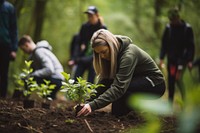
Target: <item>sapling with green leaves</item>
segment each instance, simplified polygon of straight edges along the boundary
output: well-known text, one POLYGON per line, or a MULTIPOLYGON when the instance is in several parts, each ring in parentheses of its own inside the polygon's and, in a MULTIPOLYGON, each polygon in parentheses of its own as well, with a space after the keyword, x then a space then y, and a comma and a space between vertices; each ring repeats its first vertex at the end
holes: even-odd
POLYGON ((16 89, 19 90, 23 91, 23 93, 26 99, 27 98, 28 100, 28 96, 31 95, 32 92, 38 89, 38 85, 36 81, 35 81, 33 77, 30 77, 30 75, 33 71, 33 68, 32 70, 31 65, 33 61, 26 61, 25 59, 25 68, 22 69, 22 73, 18 75, 14 75, 15 79, 15 81, 16 89))
POLYGON ((37 93, 39 96, 40 97, 44 99, 44 101, 45 103, 48 98, 48 100, 52 100, 52 98, 50 97, 48 97, 55 88, 57 86, 55 84, 51 84, 51 82, 47 80, 44 79, 44 81, 43 79, 44 83, 40 84, 38 88, 37 93))
POLYGON ((96 87, 97 89, 99 87, 104 85, 100 84, 95 84, 88 82, 82 78, 81 77, 77 78, 77 82, 74 82, 76 81, 70 78, 70 74, 68 74, 64 72, 61 74, 64 76, 65 80, 66 81, 62 82, 61 92, 65 92, 67 97, 68 98, 78 104, 85 103, 85 101, 91 97, 91 96, 95 96, 96 94, 96 87))

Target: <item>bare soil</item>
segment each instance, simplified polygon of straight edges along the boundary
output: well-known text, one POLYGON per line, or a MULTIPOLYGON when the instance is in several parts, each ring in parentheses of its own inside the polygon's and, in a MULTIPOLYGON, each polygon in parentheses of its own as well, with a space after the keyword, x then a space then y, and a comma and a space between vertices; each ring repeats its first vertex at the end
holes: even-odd
MULTIPOLYGON (((126 116, 118 118, 110 114, 109 111, 104 111, 102 110, 93 112, 92 114, 86 117, 75 117, 74 110, 73 111, 74 104, 70 102, 64 101, 60 101, 56 100, 52 102, 50 109, 45 109, 41 107, 41 102, 36 102, 34 108, 26 109, 23 108, 23 101, 14 99, 0 99, 0 133, 13 133, 11 132, 19 133, 50 133, 92 133, 90 132, 99 133, 110 133, 125 132, 131 128, 136 129, 145 123, 144 119, 140 115, 136 115, 136 113, 131 112, 126 116)), ((171 133, 175 132, 175 118, 161 118, 162 122, 164 122, 162 129, 162 133, 171 133)))

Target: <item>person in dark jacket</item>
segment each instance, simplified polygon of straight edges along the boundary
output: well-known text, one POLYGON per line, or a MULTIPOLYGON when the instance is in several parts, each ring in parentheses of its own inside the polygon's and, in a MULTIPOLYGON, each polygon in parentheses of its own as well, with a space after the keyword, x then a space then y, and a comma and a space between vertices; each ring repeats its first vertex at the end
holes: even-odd
POLYGON ((68 61, 68 65, 71 69, 71 77, 74 78, 74 74, 76 73, 77 66, 74 61, 78 56, 80 52, 80 46, 79 44, 80 40, 79 33, 78 33, 74 35, 73 35, 70 45, 70 59, 68 61))
POLYGON ((92 51, 90 47, 90 40, 94 32, 100 29, 106 29, 106 27, 103 23, 102 17, 99 16, 98 9, 94 6, 89 6, 87 10, 87 11, 83 12, 88 15, 88 21, 82 25, 79 34, 80 40, 79 44, 80 46, 80 50, 81 50, 77 58, 70 61, 72 65, 74 63, 78 64, 77 65, 77 69, 75 75, 75 81, 78 76, 83 76, 84 73, 87 69, 88 71, 88 77, 87 81, 93 83, 94 83, 95 75, 95 73, 92 64, 93 57, 92 56, 92 51))
POLYGON ((30 55, 28 60, 32 60, 34 62, 31 64, 31 68, 33 68, 33 72, 28 76, 33 77, 34 77, 38 84, 44 83, 43 79, 50 81, 51 83, 56 85, 55 89, 52 91, 49 97, 50 97, 53 99, 57 98, 56 97, 56 94, 59 90, 62 85, 62 80, 63 82, 64 78, 61 73, 62 72, 64 71, 62 66, 58 59, 57 58, 52 52, 52 48, 46 40, 43 40, 36 43, 38 44, 35 44, 30 36, 26 35, 25 35, 21 38, 20 39, 18 45, 24 52, 30 55))
POLYGON ((187 23, 181 19, 179 14, 179 10, 175 8, 169 10, 168 15, 170 22, 166 27, 162 38, 162 44, 160 54, 160 67, 164 66, 164 64, 163 60, 166 54, 167 56, 167 60, 168 80, 168 90, 169 100, 172 104, 173 103, 175 88, 175 84, 177 80, 177 84, 179 87, 183 100, 185 99, 185 90, 182 82, 183 73, 187 65, 190 69, 192 67, 192 63, 194 55, 194 37, 192 27, 187 23))
POLYGON ((9 62, 15 59, 16 58, 17 46, 18 38, 17 21, 16 14, 14 6, 10 3, 4 0, 0 0, 0 97, 6 98, 7 93, 8 81, 9 62))
POLYGON ((127 36, 114 35, 107 30, 102 29, 95 32, 91 40, 91 44, 94 52, 93 56, 94 58, 93 63, 95 71, 99 78, 99 83, 104 85, 106 87, 101 87, 97 88, 97 95, 88 100, 84 107, 79 111, 77 116, 86 115, 97 109, 104 107, 112 102, 112 114, 116 116, 120 116, 125 115, 131 111, 127 103, 127 101, 130 95, 138 93, 143 93, 154 94, 158 98, 164 94, 165 90, 165 84, 164 77, 162 73, 156 64, 150 56, 144 51, 137 46, 133 44, 131 40, 127 36))

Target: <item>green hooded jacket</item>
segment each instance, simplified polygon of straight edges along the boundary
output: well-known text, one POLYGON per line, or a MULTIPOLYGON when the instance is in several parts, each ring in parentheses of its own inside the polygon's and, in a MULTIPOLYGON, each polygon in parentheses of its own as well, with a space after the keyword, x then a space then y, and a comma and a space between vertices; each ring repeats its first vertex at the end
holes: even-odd
POLYGON ((92 110, 100 109, 101 108, 115 101, 124 95, 128 88, 130 84, 130 82, 134 82, 134 77, 146 77, 151 82, 152 86, 154 86, 164 82, 164 77, 162 73, 159 69, 158 67, 151 57, 144 51, 137 46, 133 44, 131 40, 127 37, 123 36, 116 36, 121 46, 120 47, 118 54, 118 61, 117 72, 113 82, 111 85, 111 87, 107 89, 104 93, 98 96, 98 93, 96 97, 96 98, 89 102, 87 103, 91 106, 92 110))

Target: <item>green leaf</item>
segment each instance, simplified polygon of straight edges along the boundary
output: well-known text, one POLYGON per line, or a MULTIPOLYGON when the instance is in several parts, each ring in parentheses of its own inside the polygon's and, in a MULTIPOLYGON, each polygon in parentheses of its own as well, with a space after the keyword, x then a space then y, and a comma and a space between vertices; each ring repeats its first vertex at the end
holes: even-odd
POLYGON ((61 73, 67 81, 70 79, 70 74, 64 73, 66 72, 61 72, 61 73))

